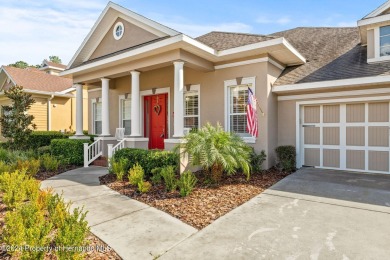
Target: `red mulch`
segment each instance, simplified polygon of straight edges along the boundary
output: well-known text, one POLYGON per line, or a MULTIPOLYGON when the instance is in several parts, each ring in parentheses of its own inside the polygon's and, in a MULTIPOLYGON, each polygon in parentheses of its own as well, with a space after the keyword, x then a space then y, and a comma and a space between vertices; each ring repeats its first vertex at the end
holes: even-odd
POLYGON ((198 229, 202 229, 210 224, 215 220, 251 199, 288 175, 288 174, 273 169, 259 174, 253 174, 248 182, 245 176, 238 174, 226 177, 217 185, 213 185, 207 184, 201 172, 196 173, 199 180, 195 189, 188 197, 181 197, 178 191, 167 193, 163 185, 154 185, 148 193, 142 194, 136 191, 136 187, 131 185, 126 181, 116 181, 115 175, 110 174, 100 177, 101 183, 122 194, 164 211, 190 225, 198 229))

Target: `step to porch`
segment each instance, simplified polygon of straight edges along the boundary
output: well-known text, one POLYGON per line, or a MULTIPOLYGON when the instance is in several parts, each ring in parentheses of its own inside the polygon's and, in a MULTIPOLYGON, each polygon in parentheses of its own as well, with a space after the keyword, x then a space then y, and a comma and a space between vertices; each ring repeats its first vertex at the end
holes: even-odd
POLYGON ((106 157, 102 156, 99 157, 94 161, 91 163, 91 165, 96 166, 104 167, 108 167, 108 159, 106 157))

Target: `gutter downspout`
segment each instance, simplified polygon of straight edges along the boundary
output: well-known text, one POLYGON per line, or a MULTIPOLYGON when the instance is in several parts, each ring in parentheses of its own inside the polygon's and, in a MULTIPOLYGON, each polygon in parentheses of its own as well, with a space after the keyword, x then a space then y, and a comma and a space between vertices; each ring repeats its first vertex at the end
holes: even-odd
POLYGON ((49 99, 48 97, 47 104, 47 131, 51 131, 51 101, 54 97, 54 95, 50 95, 52 96, 49 99))

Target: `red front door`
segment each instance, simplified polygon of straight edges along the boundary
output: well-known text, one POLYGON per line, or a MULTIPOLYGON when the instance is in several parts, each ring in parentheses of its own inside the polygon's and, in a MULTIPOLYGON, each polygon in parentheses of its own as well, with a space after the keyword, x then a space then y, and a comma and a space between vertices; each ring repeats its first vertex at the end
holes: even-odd
POLYGON ((144 125, 145 137, 149 137, 149 149, 164 149, 164 140, 167 136, 167 94, 157 94, 159 95, 146 96, 144 99, 144 107, 145 127, 144 125))

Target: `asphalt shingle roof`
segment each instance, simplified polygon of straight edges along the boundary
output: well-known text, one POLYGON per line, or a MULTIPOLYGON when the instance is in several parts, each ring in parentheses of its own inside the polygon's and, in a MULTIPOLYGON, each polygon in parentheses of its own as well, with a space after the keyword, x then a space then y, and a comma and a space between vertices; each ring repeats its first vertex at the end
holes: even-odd
POLYGON ((33 68, 22 69, 8 66, 3 66, 3 68, 17 85, 23 86, 24 89, 43 91, 50 92, 60 92, 64 90, 68 89, 72 87, 72 79, 59 77, 60 76, 51 75, 37 69, 33 68))
POLYGON ((274 85, 282 85, 345 79, 385 75, 390 75, 390 62, 367 64, 367 48, 360 45, 360 36, 357 28, 314 28, 300 27, 290 30, 276 33, 271 35, 284 37, 307 59, 307 63, 299 66, 287 67, 282 74, 277 80, 274 85))

